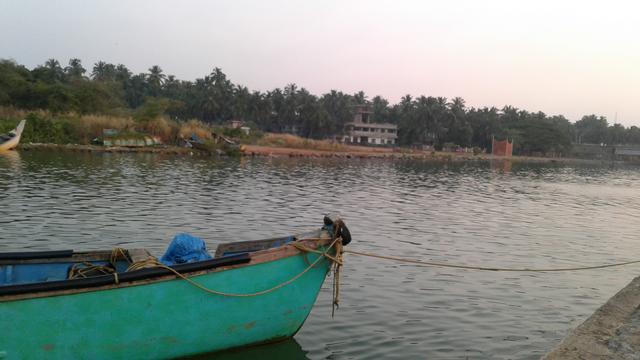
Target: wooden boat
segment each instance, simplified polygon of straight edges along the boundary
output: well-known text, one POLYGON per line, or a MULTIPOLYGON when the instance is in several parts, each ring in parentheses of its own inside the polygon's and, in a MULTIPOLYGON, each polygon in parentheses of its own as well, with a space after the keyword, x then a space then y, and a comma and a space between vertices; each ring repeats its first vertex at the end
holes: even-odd
POLYGON ((13 149, 19 144, 22 133, 24 129, 25 123, 26 125, 26 120, 21 120, 17 127, 13 130, 7 134, 0 135, 0 151, 4 151, 13 149))
POLYGON ((349 231, 326 220, 321 230, 299 235, 265 240, 220 244, 213 259, 183 264, 132 269, 136 265, 153 259, 146 250, 93 251, 89 252, 57 251, 13 253, 0 253, 0 359, 150 359, 182 357, 248 345, 282 340, 293 336, 308 316, 326 276, 333 265, 337 247, 344 241, 340 235, 349 231), (90 265, 100 270, 83 278, 68 279, 68 274, 79 264, 90 265))

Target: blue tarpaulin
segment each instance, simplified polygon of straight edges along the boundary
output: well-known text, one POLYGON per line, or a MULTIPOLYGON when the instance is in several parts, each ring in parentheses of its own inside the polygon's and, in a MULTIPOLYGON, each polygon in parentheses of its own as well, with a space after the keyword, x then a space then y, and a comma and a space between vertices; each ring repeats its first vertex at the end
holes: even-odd
POLYGON ((185 263, 207 260, 212 258, 208 252, 207 253, 206 245, 202 239, 186 233, 180 233, 175 236, 171 242, 165 253, 160 260, 164 264, 168 266, 185 263))

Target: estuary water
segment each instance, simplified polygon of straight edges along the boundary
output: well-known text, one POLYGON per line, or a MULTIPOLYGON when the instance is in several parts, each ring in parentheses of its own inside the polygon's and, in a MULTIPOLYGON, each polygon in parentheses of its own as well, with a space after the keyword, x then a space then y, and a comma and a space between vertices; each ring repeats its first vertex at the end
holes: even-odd
MULTIPOLYGON (((119 247, 145 247, 160 256, 175 233, 188 232, 203 238, 211 250, 220 242, 266 238, 320 227, 324 213, 341 213, 353 235, 351 249, 420 260, 477 266, 543 268, 594 265, 640 259, 640 167, 475 162, 450 164, 408 160, 372 160, 261 158, 219 159, 141 154, 87 154, 32 152, 0 154, 0 251, 67 249, 86 250, 119 247)), ((486 272, 445 268, 427 268, 347 254, 341 285, 340 307, 331 318, 331 279, 327 279, 311 315, 294 339, 281 343, 205 356, 218 359, 268 358, 287 359, 537 359, 549 350, 572 328, 578 325, 640 272, 640 266, 557 273, 526 273, 486 272)))

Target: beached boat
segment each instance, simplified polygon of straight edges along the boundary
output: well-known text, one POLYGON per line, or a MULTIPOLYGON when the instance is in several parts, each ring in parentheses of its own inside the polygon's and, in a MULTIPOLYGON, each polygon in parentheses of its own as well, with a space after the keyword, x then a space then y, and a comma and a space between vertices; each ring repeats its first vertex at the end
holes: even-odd
POLYGON ((0 253, 0 359, 146 359, 173 358, 286 339, 294 335, 308 316, 328 272, 336 263, 336 254, 349 235, 341 221, 333 222, 325 217, 325 226, 320 230, 304 234, 272 239, 221 244, 212 259, 168 266, 162 265, 145 250, 125 250, 81 252, 63 251, 0 253))
POLYGON ((0 151, 4 151, 13 149, 19 144, 22 133, 24 129, 25 123, 26 125, 26 120, 21 120, 17 127, 13 130, 7 134, 0 135, 0 151))

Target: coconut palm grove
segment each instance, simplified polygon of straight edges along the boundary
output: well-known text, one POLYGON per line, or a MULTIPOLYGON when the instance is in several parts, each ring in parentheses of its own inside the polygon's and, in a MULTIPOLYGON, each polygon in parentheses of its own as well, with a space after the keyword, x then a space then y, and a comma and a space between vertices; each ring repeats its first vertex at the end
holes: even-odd
POLYGON ((65 66, 56 59, 49 59, 39 66, 30 69, 12 60, 0 60, 0 107, 32 111, 43 110, 41 117, 60 118, 72 115, 106 115, 133 119, 141 122, 161 117, 182 123, 194 119, 211 124, 221 124, 235 119, 244 121, 248 126, 267 132, 281 133, 296 129, 296 135, 316 139, 331 139, 343 134, 344 124, 352 120, 354 104, 370 104, 373 110, 373 122, 393 123, 398 126, 398 141, 400 146, 430 145, 437 149, 454 146, 490 149, 492 137, 515 140, 514 153, 524 155, 562 156, 568 152, 573 143, 598 144, 640 144, 640 130, 637 126, 625 127, 619 124, 610 124, 604 116, 586 115, 574 123, 562 115, 548 115, 541 111, 533 112, 511 106, 467 107, 463 98, 448 99, 444 97, 406 94, 396 105, 381 96, 370 96, 361 91, 351 95, 336 89, 317 96, 298 84, 290 84, 266 92, 251 90, 246 86, 233 83, 220 68, 214 67, 210 73, 194 80, 181 80, 164 72, 159 65, 151 66, 146 73, 134 74, 126 65, 108 63, 101 61, 87 67, 78 58, 71 58, 65 66))

